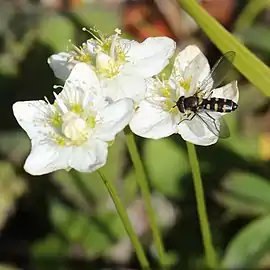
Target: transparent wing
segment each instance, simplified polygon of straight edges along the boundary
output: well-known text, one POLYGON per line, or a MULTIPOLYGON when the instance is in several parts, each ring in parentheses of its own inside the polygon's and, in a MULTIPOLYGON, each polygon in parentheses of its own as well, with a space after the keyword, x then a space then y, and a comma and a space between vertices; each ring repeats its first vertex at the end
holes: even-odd
POLYGON ((208 98, 212 95, 213 89, 217 88, 224 80, 226 77, 228 73, 233 66, 233 61, 235 57, 236 53, 233 51, 228 51, 219 59, 213 67, 210 73, 199 86, 199 90, 196 94, 204 93, 204 98, 208 98))
POLYGON ((211 116, 208 112, 204 110, 205 111, 200 111, 195 114, 205 123, 205 124, 210 131, 215 135, 220 138, 228 138, 230 135, 229 127, 223 117, 220 117, 217 122, 217 120, 211 116))

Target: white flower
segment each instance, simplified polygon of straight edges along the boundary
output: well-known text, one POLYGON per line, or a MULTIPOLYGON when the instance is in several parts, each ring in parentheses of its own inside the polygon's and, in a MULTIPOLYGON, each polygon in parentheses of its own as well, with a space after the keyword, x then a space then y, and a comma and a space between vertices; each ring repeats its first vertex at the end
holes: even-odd
MULTIPOLYGON (((108 37, 103 36, 100 32, 96 39, 90 39, 79 48, 74 46, 74 51, 67 53, 53 54, 48 60, 49 65, 53 70, 56 77, 65 80, 70 73, 72 65, 74 66, 78 61, 86 63, 92 66, 102 81, 106 96, 110 97, 111 99, 116 100, 127 97, 133 99, 136 103, 144 98, 146 88, 144 79, 160 73, 169 62, 169 58, 173 55, 176 45, 172 39, 165 37, 155 37, 147 38, 144 42, 140 43, 126 39, 120 38, 121 31, 116 29, 115 34, 108 37)), ((91 34, 95 33, 92 30, 91 34)))
MULTIPOLYGON (((180 97, 188 97, 192 96, 199 91, 199 87, 204 80, 208 77, 208 85, 200 94, 200 98, 209 98, 209 94, 213 84, 213 80, 210 75, 210 67, 206 58, 198 47, 192 45, 187 47, 182 51, 176 57, 172 73, 168 80, 152 79, 147 79, 147 91, 145 100, 140 102, 139 107, 130 123, 131 130, 136 134, 143 137, 157 139, 169 136, 175 133, 180 134, 184 140, 200 145, 210 145, 217 142, 221 125, 221 117, 224 113, 217 112, 209 110, 205 114, 204 110, 199 110, 197 114, 187 109, 182 114, 176 105, 180 97)), ((238 104, 239 93, 236 80, 222 87, 213 90, 211 98, 220 98, 229 99, 238 104)))
POLYGON ((106 163, 108 148, 108 142, 114 140, 116 134, 120 132, 129 122, 133 114, 133 109, 134 105, 132 99, 123 99, 116 102, 110 103, 103 97, 94 93, 100 88, 96 75, 89 66, 83 63, 79 63, 74 68, 66 82, 62 90, 58 95, 54 92, 55 98, 55 102, 51 104, 42 100, 16 102, 13 106, 13 111, 16 118, 21 127, 26 131, 31 140, 31 152, 26 161, 24 167, 27 172, 33 175, 42 175, 56 170, 72 168, 82 172, 91 172, 101 167, 106 163))

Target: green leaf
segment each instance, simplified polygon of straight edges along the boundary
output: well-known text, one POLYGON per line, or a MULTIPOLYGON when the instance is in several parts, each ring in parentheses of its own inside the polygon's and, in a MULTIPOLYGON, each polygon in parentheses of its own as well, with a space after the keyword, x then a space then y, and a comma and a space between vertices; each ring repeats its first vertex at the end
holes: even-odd
POLYGON ((4 227, 5 223, 13 211, 14 211, 16 200, 22 195, 26 192, 27 188, 23 178, 17 176, 12 166, 13 165, 9 163, 4 161, 0 161, 0 188, 1 192, 0 207, 0 230, 4 227))
POLYGON ((225 181, 222 184, 223 188, 223 192, 218 194, 217 198, 222 204, 226 206, 228 212, 232 213, 250 215, 256 215, 264 213, 268 213, 270 209, 270 183, 265 179, 257 175, 249 173, 237 173, 235 172, 226 177, 225 181))
POLYGON ((212 17, 194 0, 179 0, 179 2, 184 9, 189 13, 211 40, 222 52, 224 52, 232 50, 236 52, 236 56, 234 64, 241 73, 253 84, 259 89, 267 96, 270 96, 270 91, 269 87, 270 83, 270 69, 244 46, 231 34, 220 24, 212 17))
POLYGON ((246 138, 240 135, 236 135, 232 136, 231 134, 231 137, 226 140, 219 142, 222 144, 226 146, 226 148, 227 148, 241 156, 246 160, 250 159, 251 163, 255 158, 259 158, 259 141, 257 137, 254 137, 246 138))
MULTIPOLYGON (((94 27, 98 30, 99 30, 108 34, 111 34, 118 25, 120 24, 119 17, 116 12, 114 12, 111 10, 106 10, 98 7, 92 8, 94 7, 85 7, 77 9, 73 12, 78 18, 82 24, 86 27, 94 27)), ((78 31, 80 30, 79 28, 78 31)))
POLYGON ((52 205, 51 209, 51 219, 55 227, 60 233, 64 235, 68 242, 81 246, 86 252, 90 256, 96 255, 105 251, 119 240, 122 236, 126 235, 125 230, 118 216, 115 212, 89 216, 84 213, 74 209, 72 209, 62 204, 55 201, 52 205))
MULTIPOLYGON (((53 16, 48 16, 44 17, 40 25, 40 40, 49 45, 53 48, 54 51, 66 51, 68 45, 69 45, 68 41, 74 39, 74 34, 75 28, 71 21, 64 17, 59 15, 51 15, 53 16)), ((78 30, 76 29, 76 31, 80 31, 78 30)))
POLYGON ((160 140, 147 140, 144 147, 144 158, 146 167, 149 174, 149 177, 153 186, 162 193, 169 196, 176 196, 178 197, 183 195, 180 185, 180 178, 190 171, 187 158, 186 153, 169 139, 162 139, 160 140))
POLYGON ((25 132, 21 131, 16 131, 12 132, 2 132, 0 135, 0 140, 1 142, 0 147, 0 151, 6 155, 13 163, 17 165, 21 165, 24 161, 25 160, 25 156, 29 153, 30 149, 30 141, 28 137, 25 132))
POLYGON ((37 260, 40 258, 45 257, 52 257, 63 256, 67 255, 69 246, 62 240, 56 235, 52 234, 48 236, 45 239, 33 244, 32 249, 32 254, 37 260))
POLYGON ((269 252, 270 244, 270 216, 267 216, 260 219, 255 220, 241 231, 236 236, 229 244, 226 250, 224 258, 222 264, 223 267, 232 269, 235 268, 244 268, 259 267, 259 261, 269 252))
POLYGON ((39 241, 33 244, 31 248, 31 264, 34 265, 34 269, 41 270, 51 269, 52 267, 55 269, 60 269, 63 264, 63 260, 68 254, 70 246, 69 247, 68 243, 63 241, 59 236, 54 234, 49 234, 46 238, 39 241))
POLYGON ((270 4, 269 0, 250 0, 249 2, 239 16, 236 21, 235 26, 235 31, 238 32, 242 31, 246 29, 250 28, 253 22, 261 11, 262 11, 269 6, 270 6, 270 4))
POLYGON ((247 29, 241 36, 244 43, 249 46, 254 48, 266 51, 266 52, 270 52, 270 45, 269 47, 270 41, 270 32, 269 27, 261 25, 262 24, 256 24, 258 25, 253 25, 252 27, 247 29))

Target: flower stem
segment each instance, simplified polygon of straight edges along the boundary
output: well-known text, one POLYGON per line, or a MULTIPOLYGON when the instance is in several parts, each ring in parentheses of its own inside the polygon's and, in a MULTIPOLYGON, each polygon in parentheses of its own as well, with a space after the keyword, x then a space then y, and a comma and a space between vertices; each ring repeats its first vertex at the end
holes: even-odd
POLYGON ((139 187, 141 191, 142 197, 144 201, 148 218, 153 234, 154 243, 156 248, 158 252, 159 260, 161 266, 165 266, 165 252, 160 233, 157 224, 156 216, 154 211, 151 205, 151 195, 145 171, 138 151, 133 133, 127 126, 125 129, 126 141, 129 153, 135 168, 136 175, 136 179, 139 187))
POLYGON ((206 208, 204 196, 204 191, 201 177, 199 164, 196 152, 195 146, 191 143, 187 142, 187 147, 189 159, 190 164, 193 177, 195 193, 197 205, 197 209, 199 217, 200 225, 205 252, 206 260, 209 268, 217 269, 217 259, 212 241, 212 238, 208 218, 206 208))
POLYGON ((148 261, 146 257, 142 246, 140 242, 138 237, 133 229, 132 225, 130 221, 124 206, 123 206, 114 186, 105 176, 101 171, 98 171, 98 172, 104 183, 114 203, 120 218, 131 241, 135 250, 140 264, 143 270, 144 269, 150 269, 148 261))

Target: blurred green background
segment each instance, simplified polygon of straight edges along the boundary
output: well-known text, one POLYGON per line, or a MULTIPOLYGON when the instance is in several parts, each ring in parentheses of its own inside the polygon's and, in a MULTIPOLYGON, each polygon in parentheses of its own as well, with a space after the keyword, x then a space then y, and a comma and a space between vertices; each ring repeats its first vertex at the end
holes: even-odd
MULTIPOLYGON (((98 174, 84 174, 73 171, 61 171, 38 177, 30 176, 24 172, 23 165, 31 145, 25 133, 19 127, 12 113, 12 105, 15 101, 41 99, 45 96, 52 100, 52 86, 59 83, 48 66, 47 59, 51 54, 66 50, 70 38, 74 44, 79 44, 90 37, 80 28, 93 26, 109 34, 117 27, 124 29, 124 34, 139 40, 151 35, 168 35, 176 39, 179 49, 194 42, 204 50, 212 66, 221 54, 186 13, 180 9, 172 15, 179 24, 171 25, 169 8, 156 5, 159 1, 143 0, 139 1, 101 0, 84 1, 44 0, 1 0, 0 5, 0 89, 1 93, 0 158, 0 255, 1 269, 99 269, 117 267, 139 269, 138 262, 119 218, 98 174)), ((239 79, 240 99, 238 111, 225 117, 231 129, 231 137, 210 147, 197 147, 205 189, 208 212, 215 246, 224 267, 270 267, 270 101, 261 92, 245 80, 235 69, 228 80, 239 79)), ((157 214, 168 256, 168 261, 172 269, 187 269, 202 268, 205 264, 192 180, 185 144, 179 135, 156 141, 137 138, 152 190, 152 202, 157 214)), ((211 15, 215 17, 253 52, 269 66, 270 60, 270 2, 263 0, 217 0, 201 2, 211 15)), ((123 134, 119 134, 110 151, 108 162, 105 167, 105 172, 115 184, 125 204, 134 227, 146 248, 153 267, 157 265, 156 256, 144 207, 137 190, 133 168, 126 149, 123 134)))

